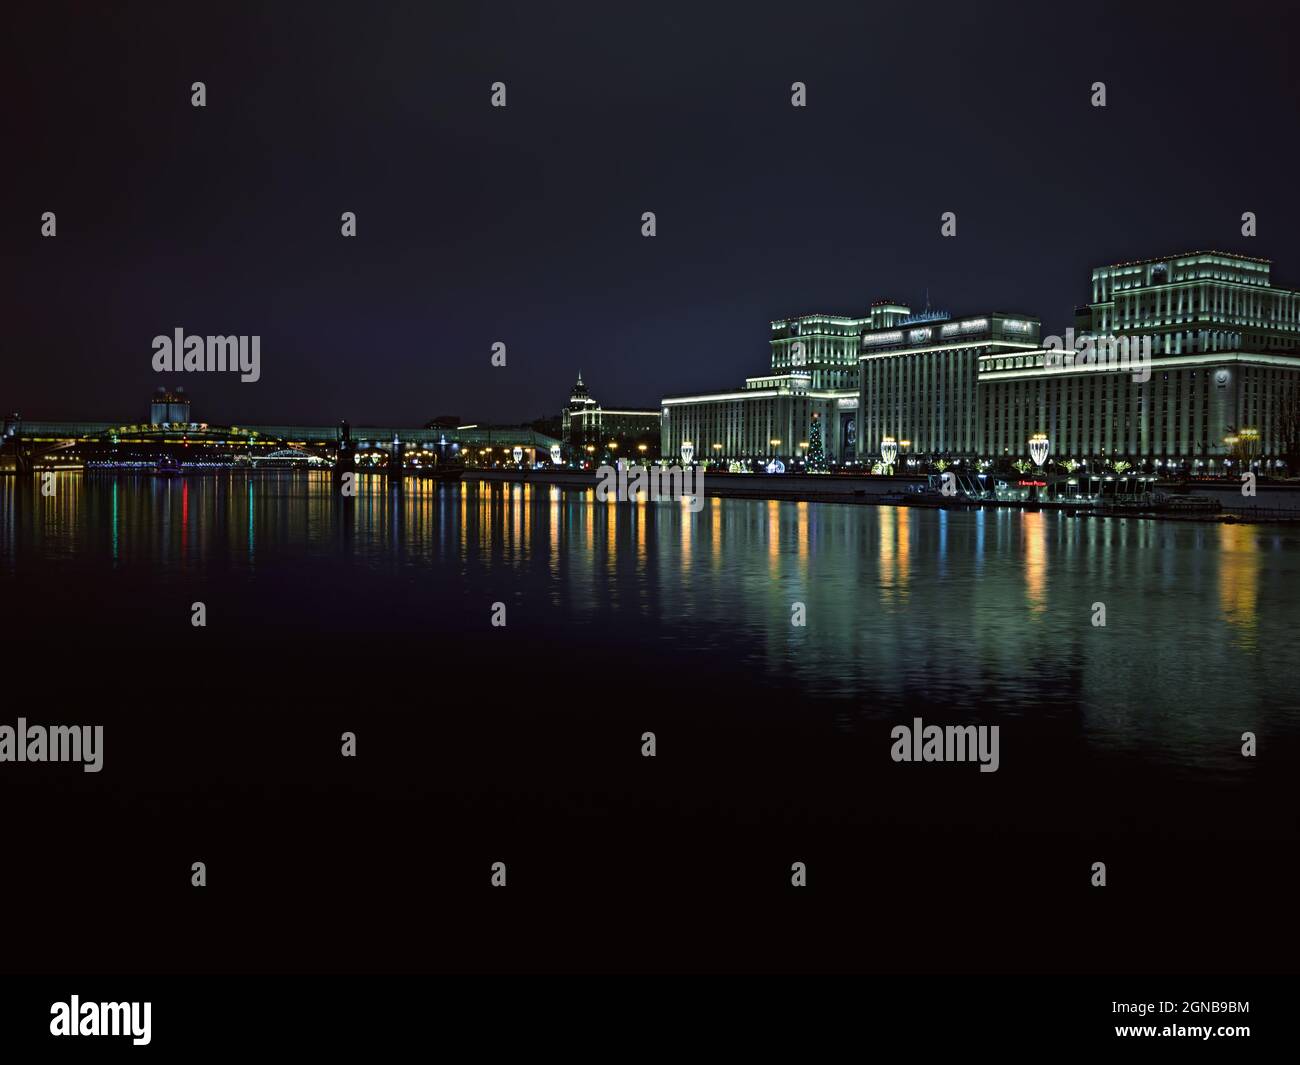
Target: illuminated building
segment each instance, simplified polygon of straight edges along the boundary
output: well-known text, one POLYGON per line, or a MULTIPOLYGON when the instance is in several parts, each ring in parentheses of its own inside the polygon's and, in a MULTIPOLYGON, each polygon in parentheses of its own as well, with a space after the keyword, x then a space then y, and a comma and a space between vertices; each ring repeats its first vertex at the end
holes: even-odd
POLYGON ((908 307, 890 300, 879 300, 862 316, 810 314, 771 322, 770 373, 746 379, 743 387, 734 391, 670 397, 662 399, 663 453, 676 453, 684 441, 694 442, 697 459, 724 461, 801 457, 808 447, 814 413, 820 416, 827 460, 832 463, 851 461, 856 453, 860 337, 864 330, 891 327, 913 317, 908 307))
POLYGON ((860 392, 859 401, 862 447, 866 456, 879 456, 883 438, 907 441, 906 451, 923 455, 974 455, 981 450, 980 374, 986 357, 1016 358, 1039 347, 1040 322, 1037 318, 993 312, 952 319, 945 316, 862 333, 860 344, 860 392))
POLYGON ((149 423, 156 425, 179 423, 189 424, 190 420, 190 402, 182 387, 178 387, 174 392, 161 387, 156 390, 151 403, 149 423))
POLYGON ((1034 431, 1048 434, 1054 457, 1083 459, 1101 456, 1184 468, 1223 469, 1225 460, 1238 464, 1294 459, 1298 413, 1294 399, 1300 386, 1300 291, 1272 286, 1269 261, 1214 250, 1100 266, 1092 271, 1092 302, 1078 313, 1078 323, 1099 336, 1113 336, 1133 347, 1150 344, 1149 366, 1096 362, 1088 366, 1047 351, 989 353, 981 358, 978 451, 983 455, 1023 454, 1034 431))
POLYGON ((639 455, 649 458, 658 457, 660 442, 660 414, 658 410, 604 408, 592 398, 579 373, 561 417, 561 437, 579 455, 589 444, 602 454, 609 443, 615 443, 622 453, 634 458, 639 455))
POLYGON ((749 379, 736 391, 666 397, 662 402, 662 453, 674 455, 685 441, 693 443, 697 458, 753 460, 802 455, 814 413, 825 428, 826 457, 833 464, 876 462, 888 437, 911 456, 950 459, 1027 457, 1030 437, 1047 434, 1052 459, 1140 462, 1186 470, 1225 470, 1225 463, 1300 463, 1300 292, 1272 285, 1268 260, 1211 250, 1102 266, 1092 270, 1092 303, 1080 308, 1064 337, 1045 337, 1039 317, 994 310, 955 318, 942 311, 913 314, 903 305, 881 300, 863 317, 808 315, 772 322, 771 373, 749 379))

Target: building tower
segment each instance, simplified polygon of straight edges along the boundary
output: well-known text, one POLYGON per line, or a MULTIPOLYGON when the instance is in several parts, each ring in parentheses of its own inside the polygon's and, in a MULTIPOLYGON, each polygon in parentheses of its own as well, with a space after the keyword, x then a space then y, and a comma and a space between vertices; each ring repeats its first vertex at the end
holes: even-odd
POLYGON ((568 404, 563 410, 561 434, 564 441, 575 446, 580 446, 585 440, 588 419, 582 417, 598 406, 596 402, 590 395, 579 370, 576 382, 571 391, 568 404), (575 434, 582 438, 575 440, 575 434))
POLYGON ((159 386, 151 400, 150 423, 156 425, 180 423, 187 425, 190 421, 190 402, 182 387, 178 387, 174 392, 159 386))

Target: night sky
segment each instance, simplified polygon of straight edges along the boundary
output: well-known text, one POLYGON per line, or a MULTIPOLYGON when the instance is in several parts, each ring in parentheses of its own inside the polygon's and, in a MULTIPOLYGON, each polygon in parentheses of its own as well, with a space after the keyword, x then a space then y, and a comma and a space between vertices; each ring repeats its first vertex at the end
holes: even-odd
POLYGON ((1295 16, 1274 5, 1029 4, 691 3, 498 3, 204 6, 45 5, 10 22, 3 48, 5 339, 0 405, 31 417, 140 418, 155 386, 184 384, 198 421, 420 424, 439 413, 504 424, 557 413, 579 368, 599 402, 654 406, 662 395, 734 386, 768 367, 768 321, 799 312, 858 313, 880 295, 963 313, 995 308, 1041 315, 1047 333, 1069 326, 1094 264, 1214 246, 1274 259, 1274 281, 1300 285, 1295 16), (262 381, 240 385, 235 375, 155 375, 150 340, 179 326, 190 332, 262 335, 262 381), (958 238, 940 237, 940 214, 958 213, 958 238), (41 239, 40 214, 57 212, 58 237, 41 239), (358 213, 358 238, 340 236, 342 211, 358 213), (808 107, 790 107, 790 84, 807 82, 808 107), (507 83, 508 108, 490 107, 490 84, 507 83), (207 108, 190 107, 191 82, 207 83, 207 108), (657 212, 658 237, 640 236, 642 211, 657 212), (1244 210, 1257 212, 1258 238, 1240 236, 1244 210), (1090 85, 1106 82, 1108 107, 1090 107, 1090 85), (508 344, 507 368, 490 366, 492 342, 508 344))

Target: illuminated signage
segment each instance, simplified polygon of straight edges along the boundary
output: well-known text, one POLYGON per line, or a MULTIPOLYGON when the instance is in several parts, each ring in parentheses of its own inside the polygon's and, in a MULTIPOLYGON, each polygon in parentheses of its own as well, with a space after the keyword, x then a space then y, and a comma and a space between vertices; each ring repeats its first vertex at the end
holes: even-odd
POLYGON ((901 331, 890 331, 892 332, 864 335, 862 341, 863 346, 872 346, 893 343, 898 343, 902 341, 902 335, 901 331))
POLYGON ((930 339, 933 330, 929 328, 919 328, 908 331, 908 342, 912 344, 917 344, 930 339))
POLYGON ((965 321, 948 323, 941 328, 941 336, 950 336, 960 333, 968 333, 988 329, 988 321, 985 317, 965 321))

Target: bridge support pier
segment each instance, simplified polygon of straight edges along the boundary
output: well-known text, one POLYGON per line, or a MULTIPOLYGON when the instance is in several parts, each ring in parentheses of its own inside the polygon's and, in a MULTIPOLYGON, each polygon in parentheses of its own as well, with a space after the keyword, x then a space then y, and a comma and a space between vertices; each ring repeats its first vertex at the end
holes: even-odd
POLYGON ((403 490, 404 447, 400 440, 395 439, 392 443, 386 471, 389 489, 403 490))
POLYGON ((345 421, 340 422, 336 459, 332 472, 332 481, 335 491, 339 491, 345 473, 355 473, 356 468, 355 459, 355 448, 351 438, 349 422, 345 421))

